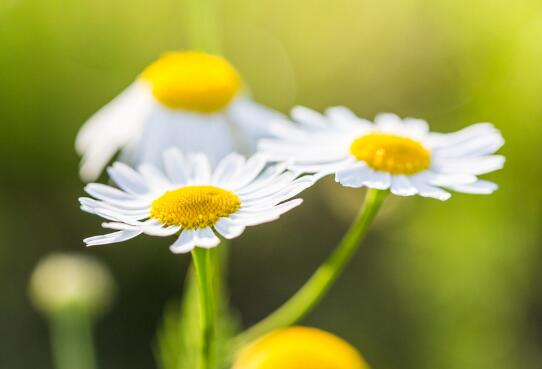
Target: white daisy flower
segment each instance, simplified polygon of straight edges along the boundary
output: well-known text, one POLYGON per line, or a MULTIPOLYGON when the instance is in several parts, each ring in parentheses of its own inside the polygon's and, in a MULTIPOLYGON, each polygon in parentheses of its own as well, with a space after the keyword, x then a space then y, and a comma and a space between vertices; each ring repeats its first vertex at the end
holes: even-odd
POLYGON ((292 161, 291 169, 301 172, 310 172, 324 174, 334 173, 336 181, 347 187, 366 187, 384 190, 390 189, 392 193, 401 196, 419 195, 446 201, 451 195, 442 188, 460 192, 478 194, 488 194, 497 190, 497 185, 491 182, 480 180, 476 176, 503 168, 505 159, 502 155, 493 155, 505 142, 499 131, 490 123, 475 124, 457 132, 445 134, 429 132, 428 124, 424 120, 409 118, 402 119, 393 114, 379 114, 373 123, 355 116, 351 111, 343 107, 329 108, 324 116, 303 106, 292 109, 292 118, 300 124, 278 122, 270 128, 277 139, 263 139, 259 146, 268 159, 275 161, 292 161))
POLYGON ((96 179, 107 164, 118 151, 122 151, 121 160, 135 165, 146 162, 158 164, 160 160, 163 147, 177 147, 186 152, 204 152, 214 164, 232 151, 250 154, 254 151, 256 139, 266 135, 269 121, 282 115, 253 102, 243 87, 240 76, 233 66, 222 57, 193 51, 167 53, 146 68, 134 83, 87 121, 81 129, 76 140, 76 149, 82 157, 80 174, 83 179, 89 181, 96 179))
POLYGON ((217 246, 220 241, 217 234, 227 239, 238 237, 246 227, 276 220, 284 213, 301 204, 301 199, 289 200, 314 183, 313 175, 298 177, 290 171, 285 171, 285 165, 266 166, 266 161, 258 154, 246 160, 240 154, 230 153, 213 170, 205 154, 191 154, 184 156, 175 148, 166 151, 163 157, 164 173, 148 163, 141 165, 137 171, 122 163, 118 162, 108 169, 109 175, 120 188, 94 183, 87 185, 84 190, 94 198, 80 198, 82 210, 98 215, 108 220, 102 227, 117 230, 113 233, 84 239, 87 246, 101 245, 126 241, 143 233, 155 236, 170 236, 181 233, 170 249, 175 253, 189 252, 195 247, 211 248, 217 246))

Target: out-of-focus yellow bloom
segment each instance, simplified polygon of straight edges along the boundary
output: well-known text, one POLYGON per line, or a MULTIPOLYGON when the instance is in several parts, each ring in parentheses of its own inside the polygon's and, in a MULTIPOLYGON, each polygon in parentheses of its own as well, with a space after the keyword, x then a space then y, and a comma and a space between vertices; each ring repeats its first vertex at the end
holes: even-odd
POLYGON ((115 288, 113 279, 108 269, 102 264, 96 260, 87 256, 64 254, 53 254, 40 261, 33 272, 30 283, 30 296, 36 308, 47 314, 54 314, 70 308, 80 309, 94 315, 103 312, 110 304, 113 298, 115 288))
POLYGON ((369 369, 358 350, 342 339, 330 333, 318 329, 305 327, 293 327, 270 333, 241 351, 237 357, 232 369, 369 369))

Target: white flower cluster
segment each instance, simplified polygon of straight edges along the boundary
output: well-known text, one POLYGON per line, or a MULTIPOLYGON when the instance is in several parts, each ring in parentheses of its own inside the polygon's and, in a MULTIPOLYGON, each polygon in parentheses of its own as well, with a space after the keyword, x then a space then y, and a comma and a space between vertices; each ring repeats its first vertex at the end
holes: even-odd
POLYGON ((334 174, 337 182, 345 186, 388 190, 399 196, 417 195, 445 200, 451 196, 448 190, 467 193, 488 194, 496 190, 497 185, 477 177, 504 167, 504 157, 493 154, 505 143, 500 133, 491 123, 479 123, 454 133, 443 134, 430 132, 426 121, 409 118, 403 119, 393 114, 379 114, 373 122, 360 118, 344 107, 334 107, 321 114, 304 107, 292 109, 291 120, 252 101, 243 89, 237 71, 223 58, 196 52, 168 53, 144 70, 136 82, 89 120, 81 130, 75 145, 82 156, 81 175, 84 180, 95 180, 117 151, 122 151, 121 160, 136 168, 117 162, 108 169, 108 174, 119 188, 97 183, 87 184, 86 191, 92 198, 80 198, 81 209, 106 219, 103 227, 115 230, 109 234, 87 238, 84 243, 91 246, 126 241, 141 234, 178 237, 170 249, 176 253, 190 252, 194 247, 210 248, 218 245, 221 237, 228 239, 237 237, 249 226, 271 221, 300 204, 300 199, 292 199, 325 175, 334 174), (252 155, 248 159, 237 152, 252 155))

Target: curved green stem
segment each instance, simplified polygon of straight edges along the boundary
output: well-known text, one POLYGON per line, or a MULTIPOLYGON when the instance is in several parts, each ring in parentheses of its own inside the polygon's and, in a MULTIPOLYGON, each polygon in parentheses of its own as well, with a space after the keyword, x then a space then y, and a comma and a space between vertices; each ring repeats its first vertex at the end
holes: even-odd
POLYGON ((300 290, 273 313, 266 318, 235 338, 234 346, 238 348, 273 330, 291 325, 302 319, 314 308, 331 286, 359 246, 361 241, 385 198, 387 191, 376 190, 370 189, 367 193, 364 203, 358 215, 336 249, 330 256, 316 271, 300 290))
POLYGON ((210 362, 212 347, 212 341, 214 336, 215 316, 213 293, 213 282, 210 250, 197 247, 192 252, 193 261, 198 283, 198 292, 200 304, 201 334, 201 348, 199 366, 200 369, 209 369, 211 366, 210 362))
POLYGON ((95 364, 94 349, 92 337, 92 323, 90 315, 86 312, 79 309, 74 308, 61 311, 55 314, 50 317, 51 334, 51 340, 55 365, 55 369, 95 369, 95 364))

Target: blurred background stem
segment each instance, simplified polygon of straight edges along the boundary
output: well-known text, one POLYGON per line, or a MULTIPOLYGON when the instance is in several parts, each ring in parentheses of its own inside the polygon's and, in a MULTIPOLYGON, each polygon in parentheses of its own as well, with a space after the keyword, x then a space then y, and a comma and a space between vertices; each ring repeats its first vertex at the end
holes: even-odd
POLYGON ((200 306, 201 332, 201 354, 199 364, 199 369, 208 369, 211 367, 210 360, 212 348, 212 341, 214 336, 215 314, 213 296, 213 281, 211 259, 211 250, 195 247, 192 253, 194 268, 197 276, 200 306))
POLYGON ((210 53, 220 53, 221 49, 218 27, 218 0, 187 0, 187 10, 190 15, 187 19, 188 32, 187 37, 189 42, 189 46, 194 49, 210 53))
POLYGON ((295 324, 305 317, 318 303, 329 289, 358 248, 372 221, 376 215, 388 191, 369 189, 367 193, 363 204, 356 218, 336 249, 316 271, 300 290, 272 314, 243 333, 235 339, 234 346, 239 348, 248 343, 273 330, 295 324))
POLYGON ((96 369, 92 333, 92 320, 88 313, 80 309, 75 309, 61 311, 52 315, 50 319, 51 332, 52 336, 52 346, 55 365, 56 369, 96 369))

